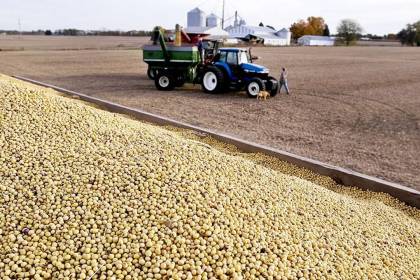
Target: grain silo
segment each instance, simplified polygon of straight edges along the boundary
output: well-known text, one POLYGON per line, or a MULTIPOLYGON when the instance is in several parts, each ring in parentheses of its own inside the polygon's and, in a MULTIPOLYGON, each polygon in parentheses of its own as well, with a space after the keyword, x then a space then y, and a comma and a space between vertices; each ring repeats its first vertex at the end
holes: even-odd
POLYGON ((206 25, 206 20, 205 13, 201 10, 198 8, 196 8, 188 12, 187 17, 187 26, 190 27, 205 27, 206 25))
POLYGON ((218 17, 214 14, 213 13, 208 16, 207 15, 206 23, 207 27, 218 27, 219 25, 219 21, 218 17))

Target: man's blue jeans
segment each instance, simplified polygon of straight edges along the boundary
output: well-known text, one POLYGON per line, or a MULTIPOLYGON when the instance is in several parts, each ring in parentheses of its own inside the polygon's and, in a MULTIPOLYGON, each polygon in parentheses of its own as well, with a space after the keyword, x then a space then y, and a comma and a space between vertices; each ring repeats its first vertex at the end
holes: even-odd
POLYGON ((284 86, 287 94, 289 94, 289 90, 287 81, 280 81, 279 93, 280 93, 283 86, 284 86))

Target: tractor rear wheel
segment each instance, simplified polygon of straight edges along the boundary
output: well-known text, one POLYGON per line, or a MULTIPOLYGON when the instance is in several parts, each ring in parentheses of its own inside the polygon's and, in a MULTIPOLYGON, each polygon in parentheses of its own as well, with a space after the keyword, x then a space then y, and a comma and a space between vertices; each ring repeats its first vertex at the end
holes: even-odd
POLYGON ((259 92, 265 90, 265 86, 263 82, 264 81, 259 78, 254 78, 250 80, 246 86, 246 90, 248 97, 252 98, 256 98, 258 96, 259 92))
POLYGON ((158 73, 155 79, 155 85, 158 90, 167 91, 172 90, 175 86, 175 81, 172 75, 166 72, 161 72, 163 73, 158 73))
POLYGON ((205 93, 217 93, 221 92, 224 88, 225 81, 225 77, 222 71, 218 68, 214 66, 209 66, 203 71, 202 82, 202 87, 205 93))

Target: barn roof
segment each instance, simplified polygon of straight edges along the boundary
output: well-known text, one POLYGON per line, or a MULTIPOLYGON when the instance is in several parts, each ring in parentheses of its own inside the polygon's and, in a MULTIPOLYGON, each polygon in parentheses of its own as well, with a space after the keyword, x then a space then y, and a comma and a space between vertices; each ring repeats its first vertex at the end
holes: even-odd
POLYGON ((193 9, 188 12, 188 13, 195 12, 203 13, 205 12, 197 7, 193 9))
POLYGON ((229 33, 226 31, 218 27, 187 27, 184 31, 188 34, 195 34, 208 35, 215 36, 228 37, 229 33))
POLYGON ((286 28, 283 29, 277 32, 271 28, 259 26, 254 26, 242 25, 244 26, 230 27, 226 29, 229 32, 230 36, 240 38, 244 38, 249 35, 251 35, 259 37, 270 37, 274 39, 277 37, 278 38, 283 38, 280 34, 284 33, 284 31, 289 32, 286 28))

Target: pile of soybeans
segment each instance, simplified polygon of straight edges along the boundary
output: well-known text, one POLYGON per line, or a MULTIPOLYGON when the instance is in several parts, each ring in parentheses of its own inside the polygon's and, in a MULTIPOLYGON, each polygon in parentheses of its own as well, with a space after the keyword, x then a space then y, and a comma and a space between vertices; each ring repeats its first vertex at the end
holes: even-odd
MULTIPOLYGON (((227 154, 209 145, 186 138, 179 133, 97 109, 80 101, 63 97, 51 90, 31 85, 0 75, 0 279, 372 279, 420 279, 420 211, 406 206, 385 195, 372 199, 371 193, 355 190, 352 195, 333 191, 307 180, 264 166, 244 157, 227 154)), ((330 180, 319 176, 318 180, 330 180)))

